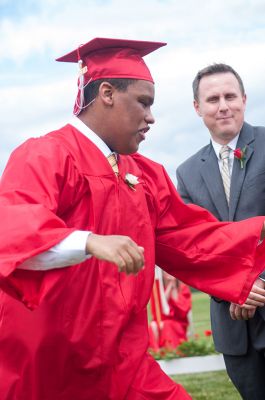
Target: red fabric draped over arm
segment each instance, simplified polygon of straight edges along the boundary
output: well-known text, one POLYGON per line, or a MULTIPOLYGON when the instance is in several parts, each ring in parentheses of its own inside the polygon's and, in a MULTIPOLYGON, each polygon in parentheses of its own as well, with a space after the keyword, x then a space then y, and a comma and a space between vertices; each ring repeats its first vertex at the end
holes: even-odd
MULTIPOLYGON (((60 201, 63 205, 62 199, 63 193, 62 189, 65 178, 69 180, 67 187, 74 186, 74 175, 70 167, 70 163, 65 154, 52 139, 43 141, 39 139, 31 139, 18 148, 11 156, 8 164, 2 176, 0 186, 0 252, 1 256, 0 273, 0 287, 14 297, 24 302, 29 308, 33 308, 39 303, 42 293, 43 279, 46 272, 16 270, 17 266, 27 259, 47 250, 62 240, 76 229, 67 226, 65 222, 57 215, 63 211, 57 208, 60 201)), ((69 192, 69 200, 72 198, 69 192)))
POLYGON ((155 230, 156 241, 155 245, 156 251, 156 264, 172 275, 191 286, 207 293, 231 302, 242 304, 248 295, 255 280, 264 269, 265 257, 265 243, 258 245, 265 217, 257 217, 238 222, 220 222, 206 210, 198 206, 185 204, 180 197, 163 167, 140 156, 134 155, 142 170, 146 185, 146 195, 155 230))

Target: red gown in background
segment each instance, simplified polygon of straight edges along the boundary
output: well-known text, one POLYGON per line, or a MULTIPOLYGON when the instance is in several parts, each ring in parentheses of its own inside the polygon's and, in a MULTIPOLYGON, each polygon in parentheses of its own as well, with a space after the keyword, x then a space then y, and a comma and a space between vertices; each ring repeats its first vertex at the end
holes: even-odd
POLYGON ((70 125, 37 139, 30 139, 13 153, 3 174, 0 186, 0 288, 0 400, 135 400, 147 398, 151 387, 158 399, 190 399, 180 386, 176 386, 160 369, 156 362, 147 354, 148 336, 146 307, 152 290, 155 263, 188 284, 218 297, 235 302, 244 301, 255 279, 264 268, 264 243, 257 247, 264 217, 257 217, 247 222, 221 223, 206 211, 182 202, 162 166, 139 155, 120 156, 119 166, 120 176, 117 180, 106 158, 91 141, 70 125), (145 267, 136 277, 119 273, 116 266, 93 257, 78 265, 43 272, 18 270, 18 266, 25 260, 52 247, 76 229, 88 230, 105 235, 112 234, 127 235, 145 249, 145 267), (133 191, 125 182, 126 172, 138 177, 140 182, 133 191))
POLYGON ((192 306, 192 298, 190 288, 185 284, 171 277, 170 280, 166 279, 164 280, 157 269, 157 271, 150 299, 150 313, 152 319, 149 324, 149 335, 150 349, 156 352, 161 348, 175 349, 181 342, 187 340, 187 332, 189 325, 189 316, 192 306), (165 293, 169 290, 168 294, 165 293), (172 282, 174 283, 172 287, 172 282))
POLYGON ((187 332, 189 323, 188 316, 192 306, 191 293, 189 287, 183 283, 179 282, 178 296, 175 300, 171 295, 168 301, 170 309, 169 315, 163 315, 163 326, 160 335, 160 347, 176 348, 182 341, 187 340, 187 332))

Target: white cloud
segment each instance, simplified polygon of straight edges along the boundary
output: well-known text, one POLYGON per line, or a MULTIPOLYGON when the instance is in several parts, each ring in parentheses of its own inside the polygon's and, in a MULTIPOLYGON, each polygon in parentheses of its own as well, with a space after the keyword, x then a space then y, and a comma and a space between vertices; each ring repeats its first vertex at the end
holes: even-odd
MULTIPOLYGON (((1 130, 0 151, 0 174, 6 160, 6 155, 23 140, 30 136, 37 136, 57 127, 65 122, 70 115, 76 92, 76 67, 72 65, 55 63, 54 58, 61 55, 82 43, 96 36, 119 37, 148 40, 167 41, 169 45, 146 57, 147 62, 156 81, 156 100, 153 109, 157 121, 142 148, 143 153, 165 164, 174 180, 174 170, 177 165, 208 142, 208 135, 202 123, 193 110, 191 84, 197 70, 213 62, 225 62, 232 65, 242 75, 248 95, 247 121, 254 124, 264 124, 264 81, 263 76, 265 68, 264 53, 265 47, 263 18, 265 7, 263 0, 252 0, 247 3, 240 0, 201 2, 190 0, 184 2, 165 0, 130 1, 118 0, 107 1, 39 0, 35 9, 32 1, 16 2, 21 8, 17 11, 1 13, 0 24, 0 80, 1 84, 0 93, 1 110, 0 125, 1 130)), ((7 6, 8 2, 0 1, 0 7, 7 6)))

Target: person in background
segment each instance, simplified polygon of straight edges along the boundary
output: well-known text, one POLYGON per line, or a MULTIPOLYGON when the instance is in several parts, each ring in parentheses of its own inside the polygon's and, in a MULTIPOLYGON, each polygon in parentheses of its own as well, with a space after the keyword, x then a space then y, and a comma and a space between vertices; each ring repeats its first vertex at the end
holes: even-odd
POLYGON ((165 271, 163 271, 163 277, 165 285, 165 295, 169 305, 170 311, 168 317, 169 318, 165 318, 163 328, 161 333, 160 342, 162 346, 166 346, 175 348, 183 341, 187 341, 187 334, 191 318, 192 301, 190 288, 184 283, 169 274, 165 271))
POLYGON ((192 309, 191 293, 189 287, 185 284, 166 272, 161 270, 156 273, 158 279, 155 280, 151 296, 150 301, 152 319, 149 324, 150 347, 153 351, 157 351, 161 348, 174 349, 181 343, 187 340, 187 334, 191 318, 191 307, 192 309))
MULTIPOLYGON (((246 94, 242 80, 237 72, 231 66, 224 64, 213 64, 198 72, 193 82, 194 106, 197 113, 202 119, 210 134, 211 142, 177 168, 178 191, 185 202, 199 205, 206 208, 221 221, 239 221, 248 218, 265 214, 265 204, 264 200, 265 186, 265 128, 250 125, 245 120, 246 94)), ((264 356, 265 344, 265 308, 259 307, 249 310, 236 304, 225 301, 219 296, 212 296, 211 301, 211 319, 214 343, 217 351, 223 353, 228 374, 244 400, 265 400, 265 360, 264 356)), ((264 279, 265 275, 263 271, 255 282, 254 286, 264 288, 264 279)), ((227 237, 226 241, 229 242, 231 238, 227 237)))
POLYGON ((0 188, 0 288, 0 400, 7 400, 107 400, 134 400, 158 398, 162 400, 185 400, 191 398, 186 391, 163 373, 156 361, 147 353, 148 343, 147 306, 153 284, 155 263, 186 283, 219 297, 237 303, 264 301, 265 290, 250 292, 254 281, 263 268, 264 243, 257 247, 258 240, 264 237, 264 217, 231 224, 219 222, 207 211, 195 206, 188 206, 183 203, 163 167, 137 153, 140 143, 145 139, 154 120, 151 110, 154 99, 154 80, 142 57, 166 44, 161 43, 102 38, 97 37, 57 60, 64 62, 74 62, 79 64, 78 91, 73 118, 64 126, 41 137, 27 140, 12 153, 1 179, 0 188))

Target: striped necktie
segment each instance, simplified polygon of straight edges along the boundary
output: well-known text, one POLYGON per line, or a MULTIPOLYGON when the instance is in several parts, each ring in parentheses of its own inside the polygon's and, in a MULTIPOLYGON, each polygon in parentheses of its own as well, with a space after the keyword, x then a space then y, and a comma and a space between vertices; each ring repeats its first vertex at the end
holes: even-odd
POLYGON ((117 163, 117 159, 115 153, 111 153, 107 158, 116 176, 118 177, 119 173, 118 165, 117 163))
POLYGON ((227 201, 228 205, 229 204, 230 196, 230 179, 229 160, 229 156, 230 148, 226 145, 225 145, 221 147, 219 154, 222 161, 221 169, 220 170, 223 182, 224 189, 227 201))

